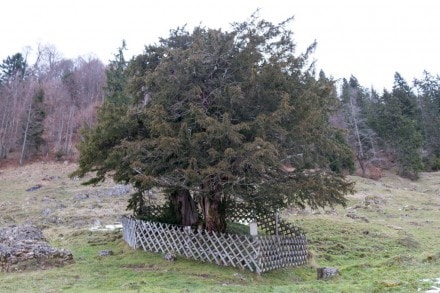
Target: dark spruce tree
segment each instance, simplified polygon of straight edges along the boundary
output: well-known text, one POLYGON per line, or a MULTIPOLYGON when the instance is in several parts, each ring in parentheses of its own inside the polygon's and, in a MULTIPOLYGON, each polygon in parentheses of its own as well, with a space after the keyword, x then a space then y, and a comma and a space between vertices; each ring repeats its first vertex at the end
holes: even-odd
POLYGON ((435 171, 440 170, 440 77, 432 75, 425 71, 423 78, 416 80, 415 84, 418 93, 417 100, 418 106, 420 110, 420 123, 424 139, 424 149, 425 153, 424 160, 425 169, 429 171, 435 171))
POLYGON ((46 114, 44 102, 44 89, 38 89, 29 102, 27 109, 24 114, 23 121, 22 126, 23 124, 21 143, 21 154, 19 164, 22 165, 27 157, 39 151, 40 147, 46 142, 43 137, 44 127, 44 121, 46 117, 46 114))
POLYGON ((89 130, 81 147, 81 158, 78 176, 97 169, 96 180, 102 180, 108 172, 115 180, 130 183, 137 189, 128 206, 140 217, 146 201, 143 194, 154 186, 169 191, 171 206, 180 222, 186 225, 196 223, 195 202, 199 205, 206 229, 210 231, 226 231, 225 218, 229 203, 239 200, 261 207, 279 208, 287 205, 310 206, 314 208, 345 203, 344 193, 352 191, 352 186, 336 168, 330 168, 335 161, 346 162, 352 160, 352 152, 343 138, 341 131, 330 126, 328 120, 337 102, 333 83, 323 75, 316 79, 308 58, 315 48, 315 43, 303 54, 296 56, 292 33, 288 28, 289 20, 277 26, 254 15, 247 22, 233 24, 231 32, 197 27, 191 33, 182 28, 172 31, 169 37, 145 48, 145 52, 131 61, 128 67, 128 88, 134 100, 124 116, 118 119, 118 125, 109 122, 106 117, 101 117, 97 127, 89 130))
POLYGON ((103 104, 98 110, 97 117, 98 123, 93 128, 85 127, 82 131, 82 140, 78 146, 80 152, 79 167, 71 176, 83 176, 88 172, 96 172, 94 177, 85 184, 94 184, 104 180, 107 173, 111 172, 116 169, 119 162, 118 158, 115 158, 117 152, 116 149, 125 138, 136 134, 136 127, 137 125, 135 120, 128 120, 127 115, 131 99, 127 92, 127 81, 126 70, 127 64, 123 55, 125 48, 125 41, 115 55, 115 59, 111 61, 106 73, 107 77, 107 84, 105 90, 105 98, 103 104))
POLYGON ((418 122, 418 112, 416 97, 411 88, 401 76, 399 73, 396 73, 392 92, 384 91, 381 97, 375 100, 374 110, 370 118, 370 124, 384 142, 388 152, 394 153, 397 163, 398 175, 415 179, 418 177, 418 172, 423 168, 421 156, 421 148, 423 144, 423 139, 418 122))
POLYGON ((2 83, 6 83, 12 80, 21 80, 25 77, 27 69, 27 63, 21 53, 16 53, 15 55, 9 56, 5 59, 3 61, 0 65, 0 86, 2 83))
POLYGON ((122 41, 122 45, 114 56, 114 60, 111 60, 106 72, 107 82, 105 89, 106 95, 105 99, 106 103, 118 106, 124 105, 128 105, 130 102, 130 96, 128 95, 126 90, 127 86, 127 79, 126 74, 127 62, 124 56, 124 51, 126 51, 126 45, 125 41, 122 41))

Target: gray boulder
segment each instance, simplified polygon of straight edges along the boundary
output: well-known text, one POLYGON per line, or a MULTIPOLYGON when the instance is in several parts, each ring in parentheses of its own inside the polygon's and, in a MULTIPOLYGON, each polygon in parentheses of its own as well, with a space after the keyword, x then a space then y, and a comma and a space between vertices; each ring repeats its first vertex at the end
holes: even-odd
POLYGON ((73 256, 70 251, 51 247, 47 242, 40 228, 30 225, 12 226, 4 228, 0 228, 0 272, 6 272, 27 270, 44 269, 52 267, 57 267, 74 262, 73 256))

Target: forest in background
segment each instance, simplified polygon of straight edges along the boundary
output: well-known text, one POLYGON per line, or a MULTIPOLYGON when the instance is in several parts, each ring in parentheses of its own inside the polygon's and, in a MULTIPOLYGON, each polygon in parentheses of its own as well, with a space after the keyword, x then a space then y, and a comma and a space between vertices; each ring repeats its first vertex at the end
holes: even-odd
POLYGON ((413 179, 417 179, 419 171, 436 171, 440 169, 440 78, 425 71, 422 77, 409 84, 399 73, 395 72, 393 88, 379 93, 372 89, 367 89, 361 86, 356 78, 352 76, 349 80, 343 78, 339 98, 340 102, 339 117, 335 120, 338 125, 346 130, 348 141, 354 153, 357 163, 362 175, 372 178, 379 176, 380 169, 388 169, 395 167, 398 175, 413 179))
MULTIPOLYGON (((64 59, 53 46, 47 45, 36 48, 37 58, 33 64, 28 63, 27 56, 21 53, 16 53, 5 58, 0 65, 0 161, 11 161, 23 164, 35 157, 63 160, 76 160, 78 156, 76 145, 81 139, 81 127, 93 127, 96 122, 97 111, 106 99, 111 99, 116 87, 136 78, 132 73, 128 73, 129 64, 137 62, 135 56, 130 62, 124 59, 124 45, 118 50, 113 61, 106 65, 97 58, 64 59)), ((338 95, 339 104, 334 110, 329 122, 345 131, 347 141, 352 149, 356 165, 353 170, 358 174, 372 178, 380 178, 382 169, 395 168, 397 173, 402 176, 416 179, 419 171, 435 171, 440 169, 440 76, 424 72, 422 76, 408 83, 399 73, 395 74, 394 84, 391 90, 386 89, 381 92, 363 87, 354 76, 333 81, 334 93, 338 95)))
POLYGON ((0 159, 13 159, 23 164, 34 156, 39 156, 55 158, 71 158, 75 156, 75 145, 79 138, 79 129, 86 125, 94 125, 97 108, 102 104, 104 97, 104 88, 106 81, 106 67, 101 61, 95 58, 84 59, 80 57, 74 60, 61 58, 59 52, 52 46, 38 46, 36 62, 29 64, 26 56, 21 53, 17 53, 7 57, 0 65, 0 159))

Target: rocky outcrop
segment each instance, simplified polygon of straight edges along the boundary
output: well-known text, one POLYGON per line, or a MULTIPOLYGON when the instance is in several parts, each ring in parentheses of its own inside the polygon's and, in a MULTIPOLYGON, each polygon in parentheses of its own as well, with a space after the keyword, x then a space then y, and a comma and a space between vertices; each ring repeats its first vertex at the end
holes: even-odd
POLYGON ((31 225, 26 225, 22 226, 15 226, 0 228, 0 272, 6 272, 26 270, 45 269, 53 267, 57 267, 74 262, 72 253, 67 250, 54 248, 49 245, 40 229, 31 225))
POLYGON ((73 199, 75 200, 73 201, 79 201, 86 200, 93 197, 113 197, 124 196, 132 192, 132 188, 128 185, 123 185, 119 184, 112 187, 103 189, 95 190, 91 192, 87 193, 80 193, 75 195, 73 199))

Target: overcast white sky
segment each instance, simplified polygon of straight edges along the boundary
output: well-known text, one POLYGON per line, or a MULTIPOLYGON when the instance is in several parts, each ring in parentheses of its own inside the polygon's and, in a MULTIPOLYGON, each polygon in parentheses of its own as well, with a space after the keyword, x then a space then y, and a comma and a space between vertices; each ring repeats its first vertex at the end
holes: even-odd
POLYGON ((260 15, 267 20, 277 23, 291 16, 296 17, 291 28, 295 34, 299 53, 316 39, 319 45, 314 56, 317 62, 317 68, 336 78, 348 77, 352 74, 356 76, 362 85, 368 87, 373 86, 380 91, 385 87, 391 89, 394 72, 398 71, 408 81, 421 76, 424 69, 434 74, 440 74, 440 0, 365 0, 361 1, 349 0, 219 0, 215 1, 203 0, 168 1, 128 0, 119 1, 113 0, 9 0, 1 2, 0 33, 0 61, 17 52, 23 52, 26 46, 36 48, 38 43, 54 45, 65 58, 75 58, 81 55, 96 55, 106 64, 125 38, 130 54, 141 54, 144 45, 156 42, 159 37, 166 37, 170 29, 187 24, 189 28, 201 24, 207 27, 229 29, 232 22, 246 20, 257 8, 261 8, 260 15))

